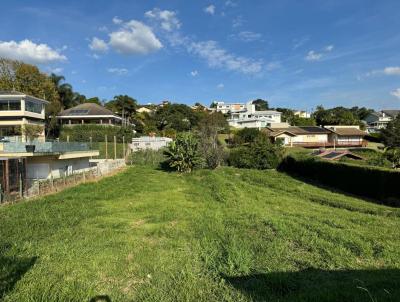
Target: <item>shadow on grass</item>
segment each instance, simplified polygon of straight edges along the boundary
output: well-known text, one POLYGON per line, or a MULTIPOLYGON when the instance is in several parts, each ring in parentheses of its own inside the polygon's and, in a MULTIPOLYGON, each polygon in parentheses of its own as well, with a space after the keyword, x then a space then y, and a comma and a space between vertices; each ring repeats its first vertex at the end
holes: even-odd
POLYGON ((282 302, 295 301, 310 302, 308 301, 339 302, 344 301, 348 302, 365 301, 375 302, 390 301, 400 301, 400 269, 370 270, 354 270, 332 271, 313 269, 309 269, 297 272, 285 272, 253 274, 244 276, 234 277, 222 276, 231 285, 242 292, 254 301, 278 301, 282 302))
POLYGON ((112 302, 111 298, 107 295, 99 295, 97 296, 96 296, 90 299, 89 302, 112 302))
POLYGON ((35 263, 38 257, 26 257, 8 256, 4 256, 5 251, 9 248, 9 245, 2 245, 0 248, 0 300, 9 292, 13 290, 14 286, 35 263))

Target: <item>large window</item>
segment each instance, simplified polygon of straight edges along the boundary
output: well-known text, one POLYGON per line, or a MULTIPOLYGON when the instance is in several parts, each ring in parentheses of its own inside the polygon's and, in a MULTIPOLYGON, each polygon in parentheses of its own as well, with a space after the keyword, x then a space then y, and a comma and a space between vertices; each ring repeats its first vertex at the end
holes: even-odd
POLYGON ((21 102, 18 100, 0 100, 0 111, 20 110, 21 110, 21 102))
POLYGON ((40 103, 35 102, 31 101, 26 101, 26 106, 25 110, 31 112, 37 113, 41 113, 42 111, 42 104, 40 103))

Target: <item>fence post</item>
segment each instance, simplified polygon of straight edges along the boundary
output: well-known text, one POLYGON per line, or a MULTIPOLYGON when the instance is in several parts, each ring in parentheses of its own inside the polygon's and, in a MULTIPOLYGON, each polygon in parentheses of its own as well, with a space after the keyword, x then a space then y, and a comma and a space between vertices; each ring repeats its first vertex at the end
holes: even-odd
POLYGON ((0 203, 4 202, 3 201, 3 195, 2 186, 0 182, 0 203))
POLYGON ((107 135, 105 135, 105 148, 106 160, 108 160, 108 148, 107 135))
POLYGON ((122 137, 123 145, 123 158, 127 157, 126 156, 125 151, 125 136, 122 137))
POLYGON ((67 142, 69 142, 69 135, 67 135, 67 142))
MULTIPOLYGON (((92 141, 92 136, 90 136, 89 140, 90 138, 90 150, 93 150, 92 141)), ((89 158, 92 159, 92 156, 89 158)))
POLYGON ((114 161, 117 157, 117 155, 116 150, 117 152, 116 148, 117 144, 116 146, 116 137, 114 134, 114 161))
POLYGON ((83 181, 85 184, 86 180, 85 171, 83 171, 83 181))

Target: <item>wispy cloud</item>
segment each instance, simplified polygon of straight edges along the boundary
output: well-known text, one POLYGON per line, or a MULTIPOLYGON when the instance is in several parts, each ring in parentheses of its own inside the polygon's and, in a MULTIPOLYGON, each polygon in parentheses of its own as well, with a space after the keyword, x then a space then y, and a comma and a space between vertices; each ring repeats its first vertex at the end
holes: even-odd
POLYGON ((235 17, 232 21, 232 26, 233 28, 237 28, 242 26, 244 22, 244 20, 242 16, 239 16, 235 17))
POLYGON ((155 9, 145 12, 145 16, 150 19, 159 22, 163 30, 170 31, 181 28, 181 24, 177 17, 177 13, 174 11, 165 10, 161 10, 158 8, 153 8, 155 9))
POLYGON ((112 73, 120 76, 127 75, 129 71, 125 68, 109 68, 106 70, 110 73, 112 73))
POLYGON ((219 83, 217 86, 218 89, 223 89, 224 88, 224 84, 223 83, 219 83))
POLYGON ((324 47, 323 51, 319 52, 318 52, 314 50, 310 50, 307 54, 305 58, 305 60, 310 61, 318 61, 322 59, 326 54, 330 52, 334 49, 334 45, 329 45, 325 47, 324 47))
POLYGON ((304 37, 303 37, 299 39, 294 39, 293 42, 293 50, 295 50, 301 47, 305 44, 310 40, 310 37, 306 36, 304 37))
POLYGON ((400 67, 398 66, 390 66, 382 69, 374 70, 368 72, 363 75, 359 76, 358 75, 358 80, 363 80, 361 79, 365 78, 382 75, 391 76, 396 76, 400 75, 400 67))
POLYGON ((393 96, 395 96, 395 97, 400 99, 400 88, 398 88, 392 91, 391 92, 390 94, 393 96))
POLYGON ((206 60, 209 66, 215 68, 222 68, 233 71, 237 71, 246 74, 253 74, 257 73, 261 71, 264 63, 260 60, 255 60, 248 58, 234 55, 228 52, 224 49, 220 47, 216 41, 202 41, 200 42, 192 42, 188 49, 192 53, 206 60))
POLYGON ((259 33, 254 32, 250 31, 242 31, 237 34, 238 39, 245 42, 251 42, 259 40, 262 38, 262 35, 259 33))
POLYGON ((198 71, 196 70, 194 70, 190 72, 190 74, 192 77, 196 77, 198 75, 198 71))
POLYGON ((215 5, 212 4, 208 6, 203 9, 204 12, 211 15, 214 15, 215 13, 216 8, 215 5))
POLYGON ((237 5, 237 3, 231 0, 227 0, 226 2, 225 0, 225 6, 230 7, 236 7, 237 5))
POLYGON ((112 21, 114 22, 112 23, 119 25, 123 23, 123 20, 119 18, 116 16, 114 17, 113 17, 112 21))

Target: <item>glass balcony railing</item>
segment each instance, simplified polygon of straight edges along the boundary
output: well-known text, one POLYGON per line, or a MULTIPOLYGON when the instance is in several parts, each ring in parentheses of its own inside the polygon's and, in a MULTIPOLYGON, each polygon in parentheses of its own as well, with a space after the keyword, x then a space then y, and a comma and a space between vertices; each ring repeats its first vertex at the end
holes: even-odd
POLYGON ((5 142, 1 144, 3 145, 2 152, 7 153, 23 153, 27 152, 26 149, 26 145, 35 145, 35 153, 61 153, 70 152, 87 151, 91 150, 88 143, 74 142, 34 142, 30 143, 18 142, 5 142))

